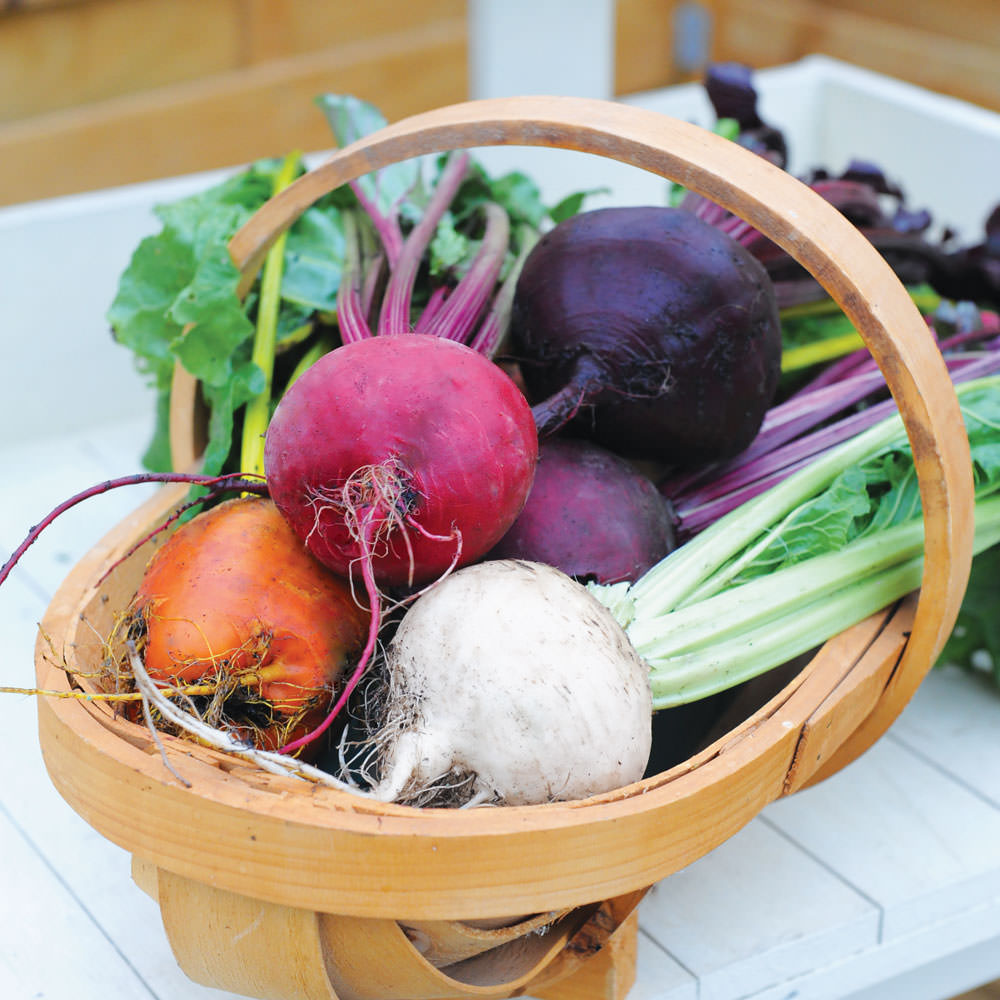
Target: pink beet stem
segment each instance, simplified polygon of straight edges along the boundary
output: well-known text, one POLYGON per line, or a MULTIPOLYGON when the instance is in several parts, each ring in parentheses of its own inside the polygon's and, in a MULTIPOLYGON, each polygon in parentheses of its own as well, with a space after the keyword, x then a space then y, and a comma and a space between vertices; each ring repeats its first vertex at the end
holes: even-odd
POLYGON ((381 625, 382 612, 381 597, 375 582, 372 565, 372 550, 374 538, 384 522, 384 517, 372 506, 361 513, 358 543, 360 550, 360 567, 371 614, 366 643, 351 675, 327 716, 315 729, 280 748, 280 753, 289 754, 313 742, 326 732, 343 709, 364 673, 374 654, 381 625))
POLYGON ((345 261, 337 296, 337 320, 343 343, 350 343, 370 337, 372 333, 368 325, 361 295, 362 269, 358 227, 356 221, 349 212, 343 215, 345 243, 345 261))
POLYGON ((424 213, 407 237, 390 275, 377 328, 379 335, 411 332, 410 313, 413 288, 422 259, 441 218, 454 198, 465 176, 469 162, 469 154, 464 153, 451 157, 443 171, 424 213))
POLYGON ((428 333, 465 343, 490 299, 501 271, 510 237, 509 217, 501 207, 488 202, 484 207, 486 218, 486 229, 478 252, 470 268, 427 327, 428 333))
POLYGON ((378 233, 391 267, 394 266, 400 255, 403 243, 403 236, 395 215, 384 214, 374 201, 368 198, 358 180, 350 181, 350 186, 359 203, 370 218, 378 233))
POLYGON ((26 537, 0 569, 0 585, 4 582, 21 557, 47 527, 65 512, 83 501, 121 487, 149 483, 184 483, 216 488, 221 491, 231 490, 266 495, 266 486, 263 480, 239 475, 204 476, 185 473, 140 473, 105 481, 83 490, 57 505, 43 519, 30 529, 26 537))

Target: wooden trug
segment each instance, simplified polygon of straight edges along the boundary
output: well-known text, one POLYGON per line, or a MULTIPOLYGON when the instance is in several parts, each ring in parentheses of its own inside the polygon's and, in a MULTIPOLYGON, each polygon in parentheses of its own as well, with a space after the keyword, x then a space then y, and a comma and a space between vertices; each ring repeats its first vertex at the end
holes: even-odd
MULTIPOLYGON (((39 700, 40 737, 50 775, 62 795, 94 828, 133 854, 136 882, 159 902, 168 936, 181 967, 199 982, 258 998, 372 1000, 531 995, 556 1000, 620 1000, 634 980, 636 907, 650 885, 696 860, 739 830, 768 803, 839 769, 870 746, 896 717, 934 661, 954 623, 972 561, 972 469, 962 420, 947 371, 923 320, 887 264, 836 210, 791 176, 735 144, 681 121, 615 103, 569 98, 527 97, 465 103, 404 120, 339 152, 266 204, 233 239, 231 252, 248 286, 268 247, 316 198, 359 175, 409 156, 484 145, 515 144, 570 148, 623 160, 671 178, 729 208, 781 245, 815 275, 860 330, 898 402, 914 452, 925 513, 925 572, 921 592, 832 638, 778 695, 713 745, 669 771, 586 801, 501 809, 423 810, 374 803, 342 791, 263 773, 213 750, 163 736, 171 771, 147 730, 117 718, 103 704, 74 700, 39 700)), ((73 569, 49 606, 35 656, 39 687, 66 689, 70 683, 63 666, 83 673, 103 656, 102 639, 132 594, 155 540, 104 573, 180 500, 184 489, 168 487, 115 529, 73 569)), ((175 468, 186 468, 197 458, 193 386, 178 386, 187 413, 174 413, 175 468)))

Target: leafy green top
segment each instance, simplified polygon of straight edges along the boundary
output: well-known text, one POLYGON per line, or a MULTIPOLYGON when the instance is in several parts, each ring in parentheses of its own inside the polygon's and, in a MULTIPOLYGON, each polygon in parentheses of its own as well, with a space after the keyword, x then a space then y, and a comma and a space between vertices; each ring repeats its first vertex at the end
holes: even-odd
MULTIPOLYGON (((223 470, 230 458, 241 407, 264 389, 264 373, 251 359, 258 286, 242 302, 237 295, 238 273, 227 250, 231 237, 270 197, 282 160, 261 159, 207 190, 154 209, 163 228, 137 245, 107 314, 117 341, 133 351, 138 368, 158 391, 157 426, 143 463, 153 470, 169 470, 169 393, 175 365, 179 363, 199 381, 210 415, 203 471, 209 475, 223 470)), ((345 186, 316 202, 289 229, 285 248, 277 334, 277 353, 288 358, 283 370, 285 378, 308 349, 322 339, 326 349, 337 345, 335 310, 345 256, 344 213, 359 213, 359 193, 406 230, 420 217, 433 184, 424 184, 424 162, 410 159, 358 180, 356 191, 345 186)), ((512 237, 507 266, 517 259, 524 236, 578 211, 587 193, 573 194, 552 208, 544 206, 534 180, 519 171, 492 178, 481 165, 474 163, 432 242, 414 299, 417 305, 427 300, 427 283, 444 278, 459 279, 480 245, 475 220, 478 208, 487 201, 499 204, 510 216, 512 237)), ((379 110, 354 97, 329 94, 316 98, 340 147, 385 125, 379 110)), ((444 157, 431 161, 431 171, 440 174, 444 157)))

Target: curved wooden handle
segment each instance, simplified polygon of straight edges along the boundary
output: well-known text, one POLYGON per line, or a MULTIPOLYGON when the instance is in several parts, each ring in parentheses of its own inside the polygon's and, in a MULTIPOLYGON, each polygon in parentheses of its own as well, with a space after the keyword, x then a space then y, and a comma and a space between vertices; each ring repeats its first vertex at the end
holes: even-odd
POLYGON ((939 653, 954 624, 968 578, 973 537, 973 501, 970 454, 961 415, 948 373, 924 321, 904 288, 876 249, 833 207, 792 176, 745 149, 699 127, 653 112, 607 101, 551 97, 520 97, 466 102, 405 119, 342 149, 263 206, 234 237, 229 249, 248 286, 272 242, 320 196, 361 175, 406 158, 461 148, 500 145, 546 146, 587 152, 626 162, 678 182, 740 216, 788 252, 816 278, 856 326, 883 373, 900 410, 915 457, 925 519, 925 567, 918 610, 902 662, 877 709, 853 737, 852 757, 876 740, 909 699, 939 653))

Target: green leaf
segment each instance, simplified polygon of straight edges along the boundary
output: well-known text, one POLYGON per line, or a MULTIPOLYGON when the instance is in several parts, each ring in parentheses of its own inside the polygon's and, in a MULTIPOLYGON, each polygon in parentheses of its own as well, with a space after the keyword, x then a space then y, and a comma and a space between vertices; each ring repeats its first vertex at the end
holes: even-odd
POLYGON ((279 160, 259 160, 246 169, 202 191, 173 202, 157 205, 154 210, 156 215, 166 227, 173 229, 181 239, 193 246, 197 243, 197 231, 205 218, 219 213, 225 215, 231 209, 243 209, 242 218, 246 218, 269 198, 273 177, 280 165, 279 160))
MULTIPOLYGON (((480 164, 473 161, 467 174, 451 206, 456 225, 460 227, 479 218, 479 210, 486 202, 493 202, 501 206, 509 215, 514 229, 520 223, 527 223, 536 229, 547 217, 547 210, 541 199, 539 190, 533 181, 524 174, 512 172, 493 179, 480 164)), ((439 173, 446 161, 443 157, 436 161, 439 173)))
POLYGON ((253 325, 247 317, 236 291, 240 276, 230 257, 226 244, 244 213, 235 209, 205 217, 193 231, 196 265, 191 280, 180 292, 168 310, 168 315, 182 330, 172 343, 172 350, 189 372, 210 386, 223 385, 232 374, 232 356, 238 347, 253 337, 253 325))
POLYGON ((920 516, 921 504, 916 473, 909 451, 893 451, 876 457, 864 466, 868 475, 868 491, 876 505, 872 516, 864 527, 862 533, 871 534, 920 516))
MULTIPOLYGON (((323 112, 338 146, 343 147, 385 126, 387 121, 374 105, 350 95, 324 94, 316 98, 315 103, 323 112)), ((418 188, 420 167, 418 159, 408 159, 359 178, 358 182, 364 192, 387 214, 418 188)))
POLYGON ((316 311, 311 308, 297 305, 283 301, 281 309, 279 313, 277 331, 277 346, 282 349, 292 346, 305 340, 313 328, 312 319, 316 311))
POLYGON ((449 274, 458 274, 462 272, 474 256, 479 246, 478 241, 472 241, 456 229, 453 213, 446 212, 439 223, 430 245, 430 274, 436 277, 449 274))
POLYGON ((107 315, 116 339, 134 352, 139 370, 150 376, 158 387, 165 388, 169 385, 174 363, 171 345, 180 332, 180 327, 168 314, 169 308, 186 285, 194 269, 194 257, 190 246, 173 229, 167 228, 158 235, 142 240, 132 255, 129 265, 123 274, 107 315))
MULTIPOLYGON (((122 276, 107 316, 118 341, 133 350, 138 368, 147 373, 159 390, 155 432, 143 460, 149 469, 169 468, 168 393, 177 360, 206 385, 210 402, 227 406, 241 394, 238 389, 219 395, 210 391, 231 379, 240 347, 252 333, 252 326, 236 294, 238 275, 228 254, 228 242, 239 227, 269 196, 273 175, 280 161, 262 159, 246 170, 206 190, 171 203, 158 205, 154 212, 164 225, 159 234, 142 240, 122 276)), ((224 433, 234 416, 213 412, 213 434, 224 433)), ((218 453, 229 443, 214 437, 209 446, 218 453)), ((300 324, 301 313, 296 312, 293 319, 300 324)))
POLYGON ((981 671, 984 658, 989 669, 992 681, 1000 688, 1000 616, 996 613, 1000 604, 1000 546, 995 546, 979 554, 974 558, 968 586, 954 629, 946 644, 939 660, 941 664, 951 663, 972 671, 981 671))
POLYGON ((873 505, 868 493, 869 477, 861 466, 844 470, 819 496, 802 504, 770 532, 770 538, 731 582, 742 583, 824 553, 838 550, 859 534, 861 526, 871 514, 873 505))
POLYGON ((323 311, 334 311, 342 272, 345 248, 339 209, 330 202, 307 211, 289 230, 284 260, 284 273, 281 290, 283 299, 302 308, 323 311))
MULTIPOLYGON (((1000 688, 1000 616, 996 613, 1000 604, 1000 546, 995 546, 975 556, 967 588, 955 627, 941 655, 939 663, 953 663, 971 671, 981 672, 987 667, 992 681, 1000 688)), ((996 491, 1000 485, 1000 442, 996 441, 1000 420, 1000 394, 993 385, 993 391, 980 392, 962 399, 962 407, 969 436, 977 498, 996 491)))
POLYGON ((997 439, 997 432, 1000 426, 1000 393, 981 391, 974 395, 966 394, 962 400, 963 415, 968 432, 977 495, 992 489, 1000 483, 1000 443, 997 439))
POLYGON ((259 367, 248 360, 233 365, 232 375, 223 385, 203 386, 203 391, 210 410, 208 429, 208 440, 204 454, 203 471, 206 475, 218 475, 224 468, 233 445, 236 410, 264 389, 264 376, 259 367))
POLYGON ((525 174, 518 172, 511 172, 489 181, 488 185, 491 195, 491 199, 501 205, 508 213, 514 223, 525 222, 538 228, 549 214, 541 199, 539 188, 535 182, 525 174))
POLYGON ((564 221, 580 212, 587 197, 594 195, 611 193, 609 188, 596 188, 590 190, 573 193, 563 199, 550 209, 549 215, 553 222, 558 223, 564 221))

